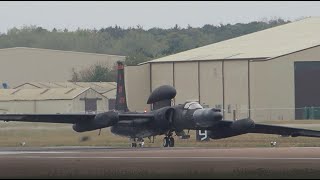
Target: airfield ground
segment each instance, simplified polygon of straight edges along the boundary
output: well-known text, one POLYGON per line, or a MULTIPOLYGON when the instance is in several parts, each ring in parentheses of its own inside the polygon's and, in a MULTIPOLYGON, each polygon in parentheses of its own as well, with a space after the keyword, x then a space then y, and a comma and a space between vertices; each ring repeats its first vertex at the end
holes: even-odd
POLYGON ((300 147, 290 148, 283 147, 279 148, 192 148, 188 147, 178 148, 149 148, 139 149, 119 148, 97 147, 67 147, 23 148, 0 148, 0 178, 198 178, 302 178, 320 178, 320 148, 304 148, 300 147))
MULTIPOLYGON (((73 131, 71 125, 70 125, 35 123, 26 123, 8 122, 8 123, 0 122, 0 147, 17 147, 23 145, 27 147, 60 146, 99 146, 122 147, 129 147, 129 142, 127 138, 114 135, 111 133, 109 128, 103 129, 100 136, 98 135, 99 131, 98 130, 90 132, 78 133, 73 131)), ((176 137, 176 147, 218 147, 222 148, 229 147, 270 147, 270 141, 276 141, 279 147, 320 147, 320 138, 300 137, 281 137, 277 135, 253 134, 248 134, 217 140, 211 140, 208 142, 196 142, 195 137, 195 131, 190 131, 191 138, 187 140, 183 140, 176 137)), ((304 128, 316 130, 320 130, 320 121, 276 121, 270 122, 263 122, 271 124, 270 123, 278 125, 304 128)), ((155 139, 155 143, 149 143, 149 139, 145 139, 145 147, 161 147, 163 137, 158 135, 155 139)))
MULTIPOLYGON (((187 140, 182 140, 176 137, 176 148, 161 148, 163 136, 156 137, 155 143, 149 143, 146 138, 145 148, 129 149, 129 143, 127 138, 112 135, 109 129, 104 129, 99 137, 97 131, 82 133, 77 133, 72 130, 70 125, 63 125, 36 123, 4 123, 0 122, 0 178, 155 178, 277 178, 320 178, 320 138, 296 137, 282 137, 275 135, 249 134, 218 140, 211 140, 207 142, 195 142, 195 131, 190 132, 191 138, 187 140), (277 141, 277 147, 270 147, 270 141, 277 141)), ((316 130, 320 130, 320 124, 316 121, 282 121, 278 124, 285 126, 298 127, 316 130)))

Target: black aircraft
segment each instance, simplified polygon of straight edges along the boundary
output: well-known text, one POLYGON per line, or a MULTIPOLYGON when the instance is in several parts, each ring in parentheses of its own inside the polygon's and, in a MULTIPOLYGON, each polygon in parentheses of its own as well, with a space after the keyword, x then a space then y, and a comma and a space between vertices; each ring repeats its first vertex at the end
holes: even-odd
POLYGON ((179 105, 171 106, 171 101, 176 95, 176 91, 174 87, 167 85, 161 86, 155 89, 149 97, 147 103, 152 104, 153 110, 149 112, 132 112, 128 110, 126 96, 124 78, 124 65, 118 61, 117 93, 115 110, 97 114, 1 114, 0 119, 6 121, 36 122, 59 123, 64 123, 73 124, 73 130, 77 132, 83 132, 102 129, 103 128, 111 127, 111 132, 118 135, 128 137, 133 140, 132 147, 137 147, 137 141, 143 141, 143 138, 148 138, 160 135, 164 135, 163 147, 174 147, 174 142, 173 133, 184 138, 190 138, 183 130, 207 130, 209 138, 218 139, 230 137, 248 133, 277 134, 284 136, 290 136, 294 137, 299 136, 320 137, 320 131, 261 124, 257 124, 249 118, 237 120, 224 120, 220 109, 212 108, 203 108, 198 102, 189 102, 179 105))

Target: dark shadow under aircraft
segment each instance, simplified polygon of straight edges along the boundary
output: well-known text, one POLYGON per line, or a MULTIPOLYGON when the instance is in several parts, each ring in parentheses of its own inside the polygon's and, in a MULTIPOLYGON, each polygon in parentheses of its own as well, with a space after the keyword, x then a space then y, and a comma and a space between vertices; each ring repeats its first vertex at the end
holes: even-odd
POLYGON ((181 105, 171 106, 171 101, 176 95, 176 91, 174 87, 167 85, 160 86, 153 91, 149 97, 147 103, 152 104, 153 110, 149 112, 129 112, 127 105, 124 78, 124 65, 118 61, 117 93, 116 100, 116 106, 115 110, 97 114, 1 114, 0 119, 6 121, 36 122, 57 123, 62 123, 73 124, 73 130, 77 132, 83 132, 102 129, 103 128, 111 127, 111 132, 117 135, 128 137, 133 140, 132 147, 137 147, 137 141, 143 141, 143 138, 148 138, 160 135, 164 135, 163 147, 174 147, 174 141, 173 134, 186 138, 190 137, 183 130, 207 130, 209 137, 213 139, 220 139, 250 133, 275 134, 294 137, 299 136, 320 137, 320 131, 311 130, 279 126, 260 124, 255 123, 249 118, 242 119, 234 121, 232 120, 224 120, 220 109, 212 108, 203 108, 198 102, 187 102, 181 105))

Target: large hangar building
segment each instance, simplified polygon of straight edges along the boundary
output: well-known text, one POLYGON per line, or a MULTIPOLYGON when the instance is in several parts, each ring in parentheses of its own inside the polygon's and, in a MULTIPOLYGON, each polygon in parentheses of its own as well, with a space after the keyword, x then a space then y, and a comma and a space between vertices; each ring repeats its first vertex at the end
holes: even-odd
MULTIPOLYGON (((174 86, 177 90, 177 95, 174 100, 174 104, 181 104, 187 101, 197 100, 202 104, 223 109, 225 119, 237 119, 249 117, 257 121, 270 120, 281 120, 306 119, 305 107, 320 107, 320 86, 317 81, 320 76, 320 17, 311 17, 276 27, 224 41, 212 44, 150 61, 139 65, 126 67, 126 78, 129 109, 138 110, 150 109, 146 102, 150 92, 160 85, 167 84, 174 86)), ((316 115, 312 117, 317 119, 316 115)))
POLYGON ((111 67, 115 65, 116 61, 125 61, 125 56, 102 54, 69 51, 65 51, 46 49, 33 48, 19 47, 12 48, 0 49, 0 83, 6 83, 11 88, 26 82, 34 81, 35 82, 65 82, 72 79, 73 70, 76 71, 81 70, 97 63, 106 64, 111 67))

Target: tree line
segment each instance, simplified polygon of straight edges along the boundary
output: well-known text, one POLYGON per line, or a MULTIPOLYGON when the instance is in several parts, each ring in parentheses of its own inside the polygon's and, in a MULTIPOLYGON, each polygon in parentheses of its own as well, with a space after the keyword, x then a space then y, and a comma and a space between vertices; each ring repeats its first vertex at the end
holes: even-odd
MULTIPOLYGON (((169 55, 232 38, 262 30, 284 24, 290 22, 280 18, 266 21, 256 21, 248 23, 225 24, 213 25, 207 24, 201 27, 190 27, 182 28, 177 25, 169 29, 153 28, 146 30, 140 26, 127 28, 122 28, 117 25, 99 29, 78 29, 74 31, 70 31, 67 29, 55 29, 50 30, 37 26, 26 26, 19 28, 14 28, 10 29, 5 33, 0 35, 0 48, 21 47, 26 47, 52 49, 59 50, 74 51, 120 55, 126 56, 126 65, 135 65, 139 63, 169 55)), ((90 67, 92 71, 100 73, 100 76, 91 72, 92 77, 96 76, 100 80, 107 75, 101 75, 102 69, 107 69, 100 65, 97 65, 97 68, 90 67)), ((84 70, 86 78, 81 79, 80 72, 74 72, 74 78, 80 81, 90 80, 94 80, 95 78, 88 78, 89 72, 84 70)), ((112 72, 107 74, 115 74, 112 72)))

